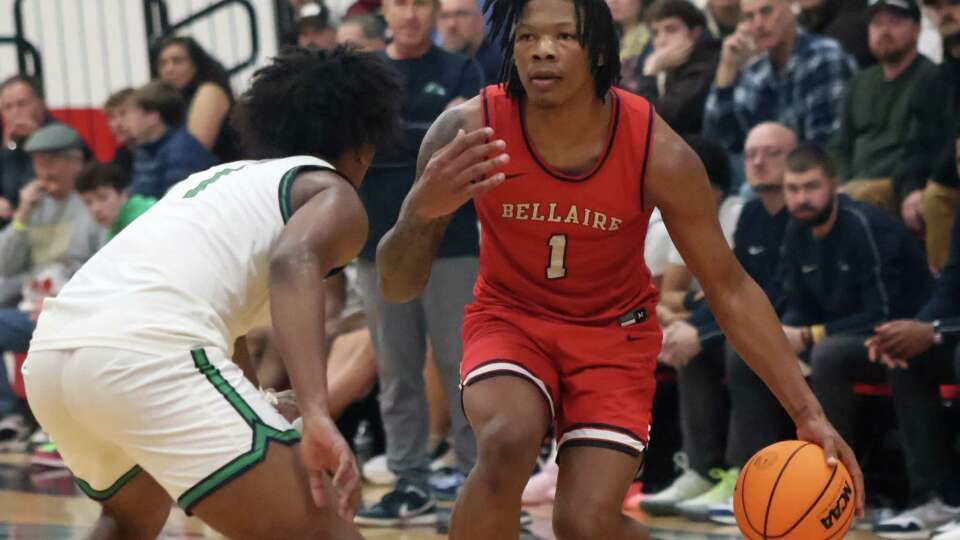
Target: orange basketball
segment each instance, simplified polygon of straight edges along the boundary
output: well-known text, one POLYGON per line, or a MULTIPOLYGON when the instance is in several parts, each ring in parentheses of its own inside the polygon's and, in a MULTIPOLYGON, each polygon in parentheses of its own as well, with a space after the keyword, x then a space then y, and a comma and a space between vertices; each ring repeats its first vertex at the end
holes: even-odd
POLYGON ((855 497, 853 481, 842 463, 833 468, 827 466, 822 449, 814 443, 793 440, 776 443, 763 449, 751 458, 740 473, 734 493, 734 508, 737 525, 747 540, 830 540, 842 538, 851 525, 855 511, 855 497))

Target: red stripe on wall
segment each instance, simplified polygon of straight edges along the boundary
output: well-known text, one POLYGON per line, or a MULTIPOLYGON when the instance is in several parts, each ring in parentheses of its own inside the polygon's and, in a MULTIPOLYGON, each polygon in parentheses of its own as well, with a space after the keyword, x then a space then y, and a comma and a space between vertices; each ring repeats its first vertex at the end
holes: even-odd
POLYGON ((76 129, 93 152, 98 161, 105 162, 113 159, 117 143, 108 126, 106 117, 100 109, 88 108, 64 108, 50 110, 53 117, 59 121, 67 124, 76 129))

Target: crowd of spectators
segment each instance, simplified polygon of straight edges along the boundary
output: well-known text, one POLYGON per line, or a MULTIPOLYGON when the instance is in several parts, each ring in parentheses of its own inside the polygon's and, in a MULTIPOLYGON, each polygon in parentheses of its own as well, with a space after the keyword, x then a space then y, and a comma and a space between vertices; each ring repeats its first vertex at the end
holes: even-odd
MULTIPOLYGON (((960 206, 960 2, 953 0, 741 0, 606 0, 620 33, 621 89, 644 96, 699 155, 709 173, 724 234, 741 264, 765 291, 783 320, 783 329, 827 415, 856 450, 869 444, 857 439, 859 384, 888 385, 909 486, 906 509, 873 520, 878 535, 934 535, 939 540, 960 539, 960 474, 953 448, 958 428, 947 420, 940 386, 956 384, 960 366, 960 206)), ((414 508, 418 524, 436 518, 436 499, 453 499, 475 461, 475 442, 459 403, 460 326, 477 271, 478 233, 475 211, 470 203, 453 215, 422 296, 404 305, 387 304, 379 293, 374 255, 378 240, 395 221, 414 179, 420 142, 436 117, 500 79, 502 51, 485 36, 485 20, 478 0, 290 0, 296 21, 290 44, 319 50, 348 45, 383 56, 405 79, 402 133, 379 151, 360 192, 370 220, 370 236, 357 261, 329 285, 330 391, 338 416, 360 415, 348 428, 355 444, 368 445, 371 426, 385 437, 385 458, 369 460, 364 474, 396 484, 380 502, 360 511, 360 522, 370 525, 394 523, 404 508, 414 508)), ((0 84, 3 141, 0 160, 0 352, 23 354, 44 297, 54 295, 78 265, 178 182, 194 172, 244 156, 229 122, 234 93, 226 69, 190 36, 172 36, 154 46, 152 80, 137 88, 117 89, 102 107, 118 144, 113 163, 96 163, 77 132, 53 119, 36 82, 14 74, 0 84)), ((649 487, 639 506, 649 513, 731 523, 733 486, 740 468, 758 449, 792 435, 790 418, 728 343, 655 211, 646 242, 647 263, 662 294, 657 313, 665 334, 660 363, 677 374, 683 466, 670 484, 649 487)), ((27 404, 11 392, 4 370, 0 370, 0 447, 17 448, 37 433, 27 404)), ((282 390, 288 382, 266 329, 249 340, 260 383, 282 390)))

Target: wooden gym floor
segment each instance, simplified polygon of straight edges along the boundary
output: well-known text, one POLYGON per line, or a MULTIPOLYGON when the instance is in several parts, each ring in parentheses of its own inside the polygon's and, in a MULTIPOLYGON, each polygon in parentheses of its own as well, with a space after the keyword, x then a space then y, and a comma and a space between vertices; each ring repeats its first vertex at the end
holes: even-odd
MULTIPOLYGON (((0 539, 60 540, 81 539, 99 513, 98 505, 81 494, 66 469, 30 468, 28 456, 21 454, 0 454, 0 539)), ((724 540, 741 538, 735 527, 717 527, 695 524, 679 519, 650 519, 638 513, 635 517, 652 528, 654 538, 664 540, 724 540)), ((186 517, 179 509, 175 509, 161 537, 169 540, 223 538, 195 519, 186 517)), ((431 540, 447 538, 438 528, 430 529, 361 529, 365 538, 387 540, 431 540)), ((553 539, 550 529, 550 506, 527 508, 535 520, 531 530, 534 536, 524 538, 553 539)), ((875 536, 855 530, 846 537, 851 540, 874 540, 875 536)), ((369 502, 374 501, 383 493, 384 489, 370 489, 365 491, 365 499, 369 502)))

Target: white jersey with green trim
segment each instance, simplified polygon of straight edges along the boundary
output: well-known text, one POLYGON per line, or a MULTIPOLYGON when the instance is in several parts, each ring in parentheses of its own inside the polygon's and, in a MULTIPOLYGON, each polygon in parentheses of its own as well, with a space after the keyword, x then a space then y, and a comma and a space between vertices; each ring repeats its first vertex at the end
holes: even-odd
POLYGON ((291 213, 289 188, 297 174, 304 169, 335 169, 329 163, 313 157, 299 156, 285 159, 231 162, 194 174, 172 187, 162 199, 97 252, 67 283, 56 298, 46 300, 31 343, 31 350, 59 350, 86 347, 112 347, 152 354, 181 352, 199 346, 231 351, 235 339, 255 327, 269 323, 268 280, 270 254, 291 213))

